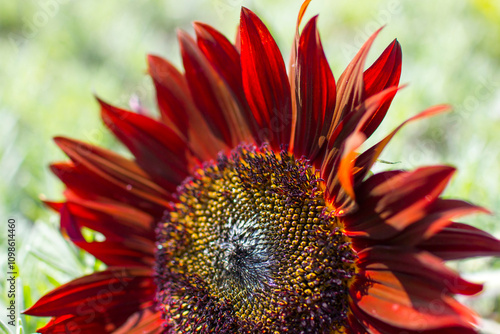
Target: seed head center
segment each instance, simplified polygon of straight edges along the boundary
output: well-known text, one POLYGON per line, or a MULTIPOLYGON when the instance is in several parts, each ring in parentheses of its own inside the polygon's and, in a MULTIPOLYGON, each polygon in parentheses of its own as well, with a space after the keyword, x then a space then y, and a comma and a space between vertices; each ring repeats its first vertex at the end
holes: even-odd
POLYGON ((212 164, 200 170, 180 188, 176 209, 160 227, 158 260, 159 260, 160 293, 171 312, 176 309, 185 316, 198 305, 189 295, 203 293, 216 308, 223 309, 239 327, 259 328, 260 333, 288 330, 300 325, 294 322, 306 319, 313 325, 311 330, 334 329, 340 326, 346 315, 347 282, 354 275, 353 262, 354 256, 347 239, 342 233, 337 219, 328 214, 319 182, 313 169, 304 161, 298 161, 286 153, 276 154, 266 149, 240 148, 229 158, 222 155, 217 164, 212 164), (176 284, 169 284, 168 280, 175 280, 176 284))

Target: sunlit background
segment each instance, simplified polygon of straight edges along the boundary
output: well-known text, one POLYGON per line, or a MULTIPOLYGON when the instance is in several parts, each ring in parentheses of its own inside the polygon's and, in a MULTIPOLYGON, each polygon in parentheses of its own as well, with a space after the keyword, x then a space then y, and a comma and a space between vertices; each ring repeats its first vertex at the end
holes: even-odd
MULTIPOLYGON (((154 111, 152 84, 146 74, 145 54, 150 53, 161 55, 180 65, 176 33, 177 28, 193 33, 190 22, 197 20, 211 24, 233 40, 242 4, 255 11, 270 28, 287 61, 301 0, 188 0, 184 1, 164 0, 81 1, 63 0, 7 0, 0 3, 0 226, 6 226, 8 217, 17 220, 17 263, 19 271, 16 302, 20 311, 32 305, 44 293, 74 278, 102 268, 101 264, 66 241, 58 232, 58 217, 41 204, 40 196, 60 201, 63 185, 48 169, 49 162, 66 159, 51 140, 54 135, 64 135, 108 147, 129 155, 103 127, 93 93, 121 107, 127 107, 131 96, 136 96, 154 111)), ((500 236, 500 2, 496 0, 405 1, 401 0, 314 0, 306 16, 319 15, 319 26, 324 46, 336 79, 368 36, 380 26, 386 26, 372 49, 370 63, 396 36, 403 47, 403 67, 402 82, 410 85, 398 94, 385 121, 370 143, 381 138, 405 119, 434 104, 448 103, 454 106, 454 112, 412 124, 402 130, 385 152, 381 159, 392 163, 379 163, 376 170, 414 167, 436 163, 452 164, 459 169, 445 195, 468 200, 493 210, 493 216, 470 216, 461 220, 500 236)), ((500 311, 500 259, 476 259, 451 264, 472 280, 487 283, 483 295, 464 301, 484 317, 484 333, 499 333, 500 311)), ((31 333, 48 320, 20 315, 24 333, 31 333)), ((6 271, 6 231, 0 231, 0 278, 6 271)), ((0 319, 5 325, 7 296, 3 292, 0 301, 0 319)), ((0 282, 1 291, 6 292, 3 278, 0 282)))

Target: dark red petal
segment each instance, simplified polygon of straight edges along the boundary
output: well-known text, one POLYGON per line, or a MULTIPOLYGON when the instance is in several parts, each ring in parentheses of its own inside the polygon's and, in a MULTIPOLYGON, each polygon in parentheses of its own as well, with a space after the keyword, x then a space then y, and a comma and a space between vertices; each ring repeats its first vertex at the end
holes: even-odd
MULTIPOLYGON (((80 315, 66 315, 53 318, 46 326, 36 331, 42 334, 66 334, 70 333, 89 334, 108 334, 115 333, 115 329, 121 326, 127 318, 127 315, 137 310, 147 308, 151 308, 151 301, 138 305, 126 305, 122 307, 119 305, 114 305, 104 313, 95 312, 87 308, 86 307, 80 315)), ((158 333, 156 330, 150 333, 158 333)), ((142 334, 148 334, 148 332, 142 332, 142 334)))
POLYGON ((222 140, 230 147, 234 147, 244 140, 249 138, 249 132, 241 108, 227 84, 221 76, 211 65, 207 59, 200 50, 193 39, 181 30, 178 35, 186 76, 191 93, 198 108, 201 112, 216 137, 222 140))
POLYGON ((338 211, 346 212, 354 209, 355 198, 354 187, 355 174, 360 172, 359 168, 354 168, 357 155, 356 151, 366 138, 365 134, 361 130, 364 124, 370 119, 372 114, 377 110, 382 103, 392 96, 392 93, 398 89, 397 87, 391 87, 365 101, 352 112, 347 115, 338 125, 334 132, 329 134, 326 154, 321 167, 321 176, 326 182, 326 194, 327 198, 338 211))
POLYGON ((433 204, 446 186, 455 170, 454 168, 446 166, 433 166, 420 168, 412 172, 401 173, 372 188, 360 187, 358 199, 359 211, 345 218, 347 234, 351 236, 364 236, 373 239, 388 239, 423 217, 427 214, 429 206, 433 204))
MULTIPOLYGON (((366 317, 363 311, 357 311, 355 305, 351 307, 351 314, 350 312, 347 319, 346 332, 348 334, 382 334, 381 332, 373 328, 370 321, 365 321, 364 318, 366 317)), ((389 332, 384 333, 389 334, 389 332)))
MULTIPOLYGON (((462 326, 458 327, 457 325, 457 327, 453 327, 441 328, 434 330, 425 331, 421 332, 417 332, 414 334, 458 334, 456 333, 465 334, 477 334, 478 332, 475 326, 474 327, 466 326, 468 327, 462 326)), ((414 333, 410 333, 408 334, 412 334, 414 333)))
POLYGON ((57 212, 61 209, 64 204, 63 202, 57 202, 45 200, 42 199, 42 202, 46 205, 53 210, 57 212))
POLYGON ((105 233, 106 240, 97 242, 87 242, 82 235, 78 217, 74 216, 69 209, 69 204, 65 204, 60 211, 61 219, 61 232, 69 237, 69 238, 75 245, 91 254, 98 259, 109 266, 119 266, 126 267, 131 266, 135 267, 144 266, 150 269, 154 264, 155 243, 153 239, 148 239, 132 235, 120 237, 115 234, 107 235, 105 233))
POLYGON ((355 132, 362 133, 367 139, 367 134, 363 132, 364 127, 372 118, 375 113, 379 110, 380 106, 390 100, 401 87, 392 86, 373 96, 364 101, 342 119, 333 132, 331 132, 328 138, 328 148, 339 147, 345 142, 347 138, 355 132))
POLYGON ((337 85, 337 93, 335 113, 330 131, 333 131, 344 116, 354 110, 359 104, 363 102, 364 92, 363 72, 365 62, 368 52, 376 37, 382 28, 380 28, 373 34, 370 37, 364 44, 339 78, 337 85))
MULTIPOLYGON (((363 77, 365 93, 365 99, 380 92, 389 87, 398 86, 401 73, 401 62, 402 56, 401 47, 397 40, 394 40, 384 51, 378 59, 374 62, 372 66, 365 71, 363 77)), ((373 115, 369 122, 364 126, 363 131, 369 138, 380 124, 385 116, 394 96, 382 104, 379 108, 373 115)))
POLYGON ((122 317, 124 322, 131 313, 126 314, 125 310, 132 308, 136 310, 143 302, 153 301, 155 293, 156 287, 153 281, 153 274, 152 269, 142 268, 118 268, 114 267, 102 272, 93 273, 93 274, 76 279, 53 290, 38 300, 34 305, 23 313, 35 316, 61 316, 70 314, 77 315, 84 313, 90 318, 96 316, 96 313, 105 314, 109 310, 116 306, 120 306, 124 311, 122 317))
POLYGON ((72 214, 78 218, 80 226, 84 226, 97 231, 108 237, 117 238, 121 239, 136 236, 152 240, 154 240, 155 236, 156 219, 151 215, 136 208, 122 203, 109 200, 91 200, 79 196, 68 189, 65 193, 67 204, 72 214))
POLYGON ((132 205, 155 216, 162 216, 164 211, 170 207, 171 195, 148 178, 148 175, 132 162, 117 155, 112 152, 87 144, 64 138, 56 138, 59 144, 68 155, 72 158, 73 162, 57 163, 51 165, 52 170, 66 185, 70 189, 83 197, 91 199, 104 197, 132 205))
POLYGON ((436 234, 427 240, 418 245, 419 248, 426 250, 445 260, 452 260, 472 257, 485 256, 500 256, 500 241, 493 236, 481 230, 465 224, 457 223, 453 223, 436 234))
POLYGON ((391 247, 377 246, 358 253, 359 257, 355 264, 363 270, 376 271, 392 271, 400 281, 404 283, 407 277, 417 277, 430 284, 435 286, 436 289, 441 289, 443 293, 473 295, 479 293, 482 289, 482 285, 469 282, 461 278, 459 274, 446 267, 441 259, 425 251, 417 251, 412 248, 402 249, 399 247, 391 247))
POLYGON ((158 103, 164 123, 176 130, 184 138, 191 149, 203 161, 207 161, 216 157, 218 152, 226 147, 211 134, 211 133, 204 119, 195 105, 185 78, 174 66, 167 61, 159 57, 153 56, 148 56, 149 68, 156 90, 158 103))
MULTIPOLYGON (((54 318, 43 327, 37 329, 37 333, 46 334, 65 334, 79 332, 77 333, 100 334, 106 334, 111 333, 113 328, 116 328, 117 324, 116 325, 101 317, 95 318, 89 321, 87 316, 66 315, 54 318), (111 329, 106 331, 106 324, 111 329)), ((120 318, 118 324, 124 320, 120 318)))
POLYGON ((396 327, 375 318, 367 314, 356 306, 351 300, 350 302, 350 307, 352 312, 348 318, 347 333, 351 334, 404 334, 454 334, 458 333, 463 334, 477 334, 476 328, 469 325, 465 326, 457 326, 447 327, 430 330, 409 330, 405 328, 396 327))
POLYGON ((72 237, 70 237, 72 242, 78 247, 92 255, 104 263, 109 266, 136 267, 144 267, 151 268, 155 263, 154 253, 155 247, 155 242, 147 240, 139 241, 135 240, 111 241, 93 241, 95 242, 77 241, 72 237))
POLYGON ((109 182, 88 170, 78 167, 72 162, 58 162, 50 165, 51 170, 66 186, 68 191, 73 192, 79 196, 86 199, 99 201, 114 200, 122 202, 129 205, 132 205, 156 217, 162 217, 166 209, 170 207, 170 203, 167 201, 160 203, 156 199, 153 202, 148 199, 143 198, 109 182))
POLYGON ((356 167, 360 169, 360 171, 355 177, 355 183, 358 184, 361 182, 368 173, 375 162, 376 162, 383 150, 398 131, 405 125, 413 121, 433 116, 435 115, 450 110, 449 106, 445 105, 437 105, 421 112, 415 116, 407 120, 401 124, 380 142, 373 146, 358 157, 356 161, 356 167))
POLYGON ((101 106, 103 120, 110 130, 126 145, 136 158, 139 166, 150 174, 153 179, 170 192, 175 192, 177 185, 189 175, 190 170, 193 166, 195 158, 192 151, 188 147, 184 140, 174 131, 168 127, 148 117, 123 110, 112 106, 98 99, 101 106))
POLYGON ((297 77, 295 81, 295 89, 297 114, 293 146, 291 149, 297 157, 304 156, 313 162, 323 146, 326 144, 326 137, 330 126, 336 99, 335 81, 322 47, 316 24, 317 16, 308 22, 303 31, 299 41, 297 63, 295 70, 297 77))
POLYGON ((250 107, 256 120, 260 127, 258 142, 269 141, 274 149, 279 149, 281 144, 289 145, 292 123, 291 96, 289 84, 283 59, 276 43, 263 23, 255 14, 246 8, 242 8, 240 25, 241 45, 241 56, 243 87, 250 107))
POLYGON ((412 224, 408 227, 400 234, 390 240, 390 244, 399 244, 409 246, 413 246, 430 237, 441 230, 446 226, 451 224, 451 219, 474 213, 489 213, 489 211, 483 208, 460 200, 438 199, 430 208, 424 218, 412 224))
MULTIPOLYGON (((352 154, 347 153, 347 158, 344 154, 344 149, 350 150, 354 148, 350 144, 349 147, 343 147, 340 149, 334 148, 326 152, 327 153, 320 171, 322 173, 321 177, 325 180, 326 187, 325 196, 327 201, 333 206, 334 210, 333 214, 338 215, 343 215, 355 209, 356 205, 354 200, 342 186, 339 180, 340 176, 338 172, 342 159, 342 155, 346 159, 352 158, 352 154)), ((351 144, 357 144, 356 142, 352 141, 351 144)))
POLYGON ((152 55, 148 55, 148 70, 152 78, 156 89, 157 97, 157 101, 163 121, 171 126, 176 128, 179 132, 185 131, 189 125, 188 114, 186 110, 191 102, 189 91, 184 75, 177 70, 170 62, 160 57, 152 55))
POLYGON ((346 139, 342 152, 342 155, 338 169, 338 178, 339 182, 343 189, 349 196, 353 201, 355 200, 354 185, 353 181, 354 179, 354 165, 357 154, 355 151, 359 148, 366 139, 366 138, 363 134, 359 132, 355 132, 346 139))
POLYGON ((194 27, 197 39, 197 44, 199 48, 214 69, 216 69, 229 86, 238 97, 244 97, 243 93, 240 56, 234 45, 232 45, 226 37, 209 25, 199 22, 195 22, 194 27))
POLYGON ((258 135, 258 126, 248 105, 243 87, 240 55, 235 46, 230 43, 228 39, 219 32, 210 26, 199 22, 195 22, 194 26, 197 38, 198 46, 208 60, 226 82, 228 88, 234 96, 237 101, 247 127, 251 132, 255 139, 258 135))
POLYGON ((297 93, 299 89, 297 81, 298 77, 296 71, 298 65, 297 62, 298 49, 300 36, 299 31, 300 25, 306 10, 309 5, 310 0, 305 0, 300 8, 299 13, 297 19, 295 35, 293 40, 289 63, 288 75, 289 77, 291 92, 292 120, 292 125, 290 143, 290 151, 293 151, 297 127, 296 122, 297 124, 298 103, 299 105, 298 97, 299 97, 297 93))
POLYGON ((53 139, 59 147, 68 155, 77 166, 85 167, 93 171, 98 175, 120 186, 124 185, 125 189, 129 185, 133 188, 137 188, 137 191, 147 198, 149 196, 154 195, 160 198, 165 198, 169 197, 169 193, 157 186, 154 182, 147 178, 146 174, 132 162, 108 150, 69 138, 61 137, 57 137, 53 139))
POLYGON ((163 320, 159 311, 155 311, 153 306, 152 308, 142 310, 135 313, 130 316, 126 322, 119 328, 112 333, 114 334, 158 334, 163 333, 163 320))
MULTIPOLYGON (((298 46, 300 37, 299 30, 301 22, 308 7, 311 1, 312 0, 305 0, 301 6, 297 19, 295 34, 293 42, 290 56, 289 67, 289 72, 290 84, 292 88, 292 92, 295 91, 295 81, 297 77, 295 72, 297 63, 298 46)), ((296 102, 296 95, 292 94, 292 106, 294 109, 296 102)))
POLYGON ((367 97, 374 95, 383 90, 389 87, 398 85, 400 77, 401 71, 402 56, 401 47, 398 41, 394 40, 384 51, 374 63, 365 71, 363 76, 365 92, 367 97))
POLYGON ((387 271, 366 271, 366 280, 360 280, 352 285, 350 293, 353 301, 358 307, 368 315, 388 325, 404 329, 420 331, 438 329, 444 327, 456 327, 460 326, 471 328, 477 321, 475 314, 469 309, 424 280, 410 276, 405 277, 404 281, 400 281, 397 276, 387 271))

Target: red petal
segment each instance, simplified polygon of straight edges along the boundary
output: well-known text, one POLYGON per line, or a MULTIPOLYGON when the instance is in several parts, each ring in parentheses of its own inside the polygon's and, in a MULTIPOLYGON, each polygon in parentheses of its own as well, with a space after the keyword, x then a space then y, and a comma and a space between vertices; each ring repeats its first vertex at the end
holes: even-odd
POLYGON ((402 56, 401 47, 398 41, 394 40, 384 51, 379 57, 364 73, 363 78, 366 97, 374 95, 388 87, 397 86, 399 82, 401 71, 401 64, 402 56))
POLYGON ((239 105, 244 118, 245 124, 250 130, 255 139, 258 135, 258 127, 255 119, 248 105, 243 87, 240 55, 235 46, 230 43, 228 39, 219 32, 210 26, 199 22, 195 22, 194 26, 197 38, 197 42, 200 49, 211 64, 224 79, 239 105))
POLYGON ((166 126, 148 117, 123 110, 112 106, 100 100, 98 100, 102 108, 102 117, 105 123, 112 132, 126 145, 136 158, 138 164, 153 177, 155 181, 170 192, 175 192, 177 186, 188 176, 194 160, 193 154, 188 148, 184 140, 174 131, 166 126))
POLYGON ((242 7, 240 28, 241 42, 241 53, 242 75, 244 91, 254 116, 261 129, 257 139, 259 143, 267 141, 276 149, 280 149, 281 144, 289 145, 292 122, 291 99, 290 88, 283 59, 277 45, 262 21, 252 12, 242 7))
POLYGON ((454 168, 446 166, 433 166, 418 169, 412 172, 401 173, 372 188, 361 187, 359 191, 358 203, 360 208, 356 213, 346 218, 346 226, 347 234, 351 236, 367 236, 373 239, 388 239, 426 215, 430 206, 435 202, 446 186, 455 170, 454 168))
POLYGON ((401 234, 390 240, 391 244, 398 244, 410 246, 415 245, 437 233, 446 226, 451 224, 450 220, 462 216, 478 212, 489 213, 489 211, 481 207, 473 205, 469 203, 457 200, 438 199, 430 209, 424 218, 414 223, 404 230, 401 234))
POLYGON ((222 140, 230 147, 234 147, 249 137, 248 129, 240 106, 234 97, 227 84, 212 66, 197 46, 194 40, 185 33, 181 31, 178 35, 181 47, 184 67, 186 71, 186 76, 191 93, 197 106, 216 137, 222 140))
MULTIPOLYGON (((384 51, 371 67, 366 70, 363 77, 365 93, 365 98, 372 96, 384 90, 384 89, 398 85, 401 73, 401 59, 402 57, 401 46, 395 39, 384 51)), ((369 122, 364 126, 363 131, 369 138, 380 124, 385 116, 394 96, 382 104, 378 110, 373 115, 369 122)))
POLYGON ((347 137, 356 132, 362 133, 367 138, 367 134, 362 131, 368 122, 372 119, 373 115, 379 110, 382 105, 391 99, 398 90, 402 88, 393 86, 371 97, 364 101, 342 119, 333 132, 331 132, 328 138, 328 148, 339 147, 343 144, 347 137))
POLYGON ((436 234, 427 240, 418 245, 419 248, 426 250, 445 260, 451 260, 481 256, 500 256, 500 241, 488 233, 481 230, 465 224, 453 223, 436 234))
POLYGON ((43 203, 53 210, 57 212, 61 209, 64 203, 62 202, 54 202, 52 201, 42 200, 43 203))
MULTIPOLYGON (((375 334, 381 334, 383 333, 373 328, 371 321, 365 321, 366 316, 363 311, 357 310, 355 306, 351 306, 351 313, 349 313, 347 321, 346 332, 348 334, 368 334, 366 333, 375 334)), ((390 334, 390 332, 386 332, 383 334, 390 334)))
POLYGON ((149 67, 148 69, 156 89, 157 95, 157 101, 163 121, 167 124, 175 127, 180 133, 186 130, 189 124, 188 115, 185 111, 188 109, 191 99, 185 78, 171 63, 159 57, 149 54, 147 58, 149 67))
POLYGON ((96 313, 103 314, 117 305, 123 309, 123 321, 132 313, 126 314, 125 310, 131 309, 138 309, 140 304, 149 301, 153 301, 156 289, 152 275, 152 269, 140 268, 109 268, 108 270, 96 273, 76 279, 53 290, 38 300, 38 302, 23 313, 35 316, 61 316, 70 314, 77 315, 86 315, 89 320, 96 316, 96 313))
POLYGON ((352 313, 349 315, 348 320, 347 333, 352 334, 404 334, 454 334, 458 333, 463 334, 477 334, 476 328, 469 325, 465 326, 456 326, 434 329, 436 330, 409 330, 405 328, 396 327, 370 316, 360 309, 351 301, 350 306, 352 313))
POLYGON ((438 329, 444 327, 455 327, 462 326, 471 329, 477 320, 473 312, 430 284, 421 279, 408 276, 402 282, 391 272, 367 271, 366 281, 359 281, 351 287, 351 296, 355 304, 368 315, 386 324, 400 328, 419 331, 438 329))
POLYGON ((131 206, 119 202, 99 200, 90 200, 81 197, 70 191, 66 191, 65 195, 70 212, 80 220, 79 225, 84 226, 97 231, 108 237, 112 237, 121 239, 133 236, 137 236, 148 239, 154 240, 155 236, 154 230, 156 226, 156 218, 131 206))
POLYGON ((386 247, 379 246, 364 250, 358 254, 359 257, 356 263, 361 269, 372 271, 390 271, 396 274, 400 281, 404 282, 407 277, 417 277, 430 284, 434 285, 436 289, 440 289, 444 293, 472 295, 479 293, 482 289, 482 285, 469 282, 461 278, 460 275, 445 266, 440 258, 436 257, 425 251, 417 251, 414 249, 402 249, 399 247, 386 247))
MULTIPOLYGON (((94 312, 87 309, 83 310, 82 315, 66 315, 53 318, 45 327, 36 330, 42 334, 61 334, 76 333, 99 334, 108 334, 115 333, 115 329, 123 324, 127 320, 127 315, 136 310, 151 307, 151 301, 137 306, 130 306, 120 307, 120 305, 114 306, 104 313, 94 312)), ((157 331, 153 331, 150 333, 158 333, 157 331)), ((149 332, 144 332, 141 334, 145 334, 149 332)))
POLYGON ((170 195, 146 177, 148 176, 132 162, 110 151, 72 139, 63 137, 55 137, 54 141, 75 163, 92 171, 113 183, 126 188, 129 185, 134 188, 138 188, 138 192, 142 191, 145 198, 153 194, 160 198, 162 197, 166 198, 170 195))
POLYGON ((352 111, 363 101, 364 95, 363 71, 365 62, 368 52, 376 37, 382 28, 380 28, 373 34, 370 37, 364 44, 339 78, 337 85, 337 95, 334 119, 332 123, 331 132, 335 129, 338 123, 342 120, 344 116, 352 111))
MULTIPOLYGON (((289 66, 289 74, 292 90, 295 90, 295 83, 296 75, 295 73, 297 61, 297 57, 299 40, 300 36, 299 31, 300 25, 307 9, 311 1, 312 0, 305 0, 301 6, 297 19, 296 28, 294 39, 291 52, 289 66)), ((296 96, 292 95, 293 104, 295 104, 295 97, 296 96)))
POLYGON ((356 162, 356 166, 363 170, 356 175, 356 183, 361 182, 367 174, 382 152, 385 147, 398 131, 405 125, 416 120, 433 116, 435 115, 449 110, 449 106, 445 105, 437 105, 421 112, 415 116, 407 120, 401 124, 380 142, 373 146, 358 157, 356 162))
POLYGON ((194 27, 197 39, 197 44, 200 50, 213 67, 222 77, 233 91, 235 93, 240 97, 244 97, 241 72, 240 56, 234 45, 232 45, 226 37, 209 25, 199 22, 195 22, 194 27))
POLYGON ((163 321, 161 318, 161 313, 151 308, 137 312, 130 316, 126 323, 119 328, 112 333, 114 334, 158 334, 163 333, 163 321))
POLYGON ((365 141, 366 137, 362 131, 363 125, 367 122, 382 103, 392 96, 392 93, 398 89, 397 87, 392 87, 372 97, 371 97, 356 108, 356 110, 348 114, 338 125, 334 132, 329 134, 327 151, 321 167, 321 177, 326 180, 327 190, 326 194, 328 199, 337 210, 343 211, 352 210, 354 207, 354 186, 355 174, 360 172, 359 167, 354 169, 357 155, 355 151, 365 141))
POLYGON ((155 243, 153 239, 148 239, 142 238, 132 235, 124 238, 120 238, 115 235, 106 235, 106 240, 98 242, 87 242, 84 238, 80 230, 81 226, 77 218, 72 214, 68 208, 69 204, 65 204, 60 212, 61 216, 61 231, 68 236, 75 245, 91 254, 109 266, 136 266, 134 267, 143 266, 150 269, 154 264, 155 243))
POLYGON ((80 197, 97 201, 107 201, 114 200, 122 202, 126 204, 135 206, 141 210, 150 214, 155 217, 162 217, 166 209, 170 208, 170 202, 160 203, 152 202, 123 189, 108 182, 104 179, 100 178, 92 172, 76 166, 71 162, 58 162, 50 165, 51 171, 65 184, 67 188, 66 192, 71 192, 76 194, 80 197))
MULTIPOLYGON (((88 317, 69 315, 64 315, 66 316, 57 317, 48 322, 44 327, 37 329, 37 333, 46 334, 65 334, 78 332, 79 333, 106 334, 111 333, 116 326, 107 320, 100 317, 92 319, 93 321, 88 321, 88 317), (106 331, 106 325, 111 329, 106 331)), ((120 319, 119 324, 124 320, 120 319)))
POLYGON ((404 224, 422 217, 422 208, 426 207, 432 202, 442 193, 455 171, 455 168, 447 166, 434 166, 430 167, 422 167, 412 172, 399 175, 390 181, 371 190, 370 197, 377 197, 382 196, 375 207, 376 212, 391 225, 399 228, 404 224))
POLYGON ((296 67, 294 70, 297 76, 295 82, 295 98, 297 105, 297 112, 294 143, 291 149, 297 157, 304 156, 313 162, 323 146, 326 144, 326 138, 330 125, 333 114, 332 111, 335 105, 336 92, 335 87, 335 81, 322 47, 316 24, 317 17, 313 17, 305 27, 300 38, 298 46, 298 54, 296 67))
POLYGON ((355 159, 357 155, 355 150, 360 147, 362 143, 367 139, 362 133, 356 132, 347 138, 345 145, 343 149, 342 156, 339 167, 338 172, 338 177, 340 185, 353 201, 355 200, 354 186, 353 182, 354 170, 354 165, 355 159))
POLYGON ((153 56, 148 56, 149 68, 149 72, 153 79, 157 93, 157 98, 164 123, 170 127, 175 128, 177 132, 183 136, 191 149, 203 161, 207 161, 216 157, 218 152, 224 148, 224 145, 213 136, 199 111, 193 103, 193 99, 184 76, 172 65, 167 61, 159 57, 153 56))
POLYGON ((297 101, 298 96, 297 93, 298 88, 297 85, 297 75, 296 71, 297 67, 297 60, 299 40, 300 39, 299 28, 304 15, 307 8, 309 6, 310 0, 303 1, 303 3, 299 11, 297 20, 296 29, 291 51, 288 71, 291 90, 292 119, 292 128, 290 144, 290 151, 293 151, 293 146, 295 141, 297 117, 297 109, 299 101, 297 101))
POLYGON ((72 158, 73 162, 65 163, 58 163, 51 165, 52 171, 73 191, 86 198, 92 199, 105 197, 132 205, 156 216, 162 216, 164 211, 170 207, 171 195, 151 181, 145 173, 132 162, 121 157, 112 152, 84 143, 64 138, 55 138, 59 146, 72 158))

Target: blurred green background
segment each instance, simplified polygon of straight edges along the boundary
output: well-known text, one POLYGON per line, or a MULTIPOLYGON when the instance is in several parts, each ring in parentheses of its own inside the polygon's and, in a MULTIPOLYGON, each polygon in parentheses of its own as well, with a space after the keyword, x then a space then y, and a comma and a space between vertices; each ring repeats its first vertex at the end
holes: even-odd
MULTIPOLYGON (((50 161, 65 159, 50 139, 56 135, 66 135, 127 153, 103 127, 93 93, 114 104, 127 107, 130 96, 135 95, 154 110, 152 85, 146 74, 145 54, 159 54, 180 65, 176 33, 176 27, 193 33, 190 22, 197 20, 211 24, 233 39, 242 4, 255 11, 269 27, 287 60, 301 1, 279 0, 199 0, 183 1, 163 0, 83 1, 61 0, 4 0, 0 5, 0 218, 4 227, 9 217, 17 220, 17 264, 19 268, 17 305, 21 309, 31 306, 39 297, 54 287, 101 267, 92 257, 78 250, 61 237, 57 229, 58 217, 40 204, 39 195, 61 200, 62 184, 47 171, 50 161)), ((453 0, 412 2, 399 0, 313 0, 306 17, 320 13, 319 25, 323 43, 336 79, 361 45, 377 27, 386 26, 370 53, 371 62, 396 36, 403 47, 403 67, 402 82, 411 84, 399 93, 385 121, 371 142, 379 139, 408 117, 434 104, 448 103, 454 106, 454 112, 412 124, 401 131, 381 158, 397 164, 393 165, 379 163, 375 169, 411 168, 432 163, 444 163, 456 166, 459 170, 446 192, 447 196, 469 200, 493 210, 493 216, 471 216, 461 220, 500 236, 500 2, 496 0, 453 0)), ((484 332, 499 333, 500 309, 500 259, 475 259, 451 264, 473 280, 486 283, 486 291, 479 297, 463 299, 485 319, 484 332)), ((21 316, 24 333, 30 333, 48 320, 21 316)), ((6 255, 0 256, 0 272, 6 273, 6 255)), ((0 248, 5 249, 6 234, 0 232, 0 248)), ((1 293, 0 309, 5 310, 6 294, 1 293)), ((0 318, 5 324, 6 311, 1 311, 0 318)), ((4 293, 6 281, 2 278, 0 286, 4 293)))

